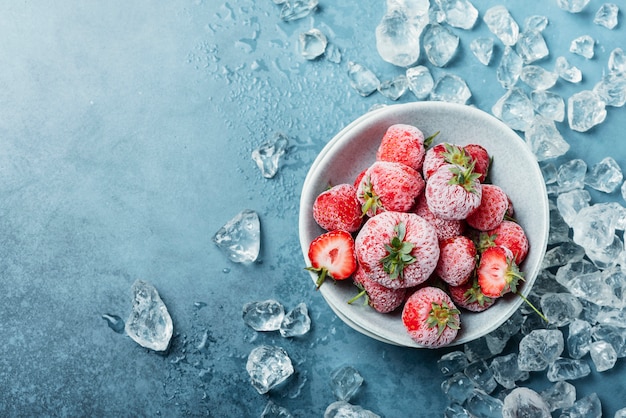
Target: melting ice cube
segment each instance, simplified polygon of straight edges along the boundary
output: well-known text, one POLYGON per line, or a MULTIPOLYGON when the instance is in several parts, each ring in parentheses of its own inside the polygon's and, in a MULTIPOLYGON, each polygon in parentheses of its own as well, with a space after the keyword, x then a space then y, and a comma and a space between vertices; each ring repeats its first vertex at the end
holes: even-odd
POLYGON ((246 325, 257 331, 274 331, 279 329, 285 315, 284 306, 277 301, 272 299, 263 301, 246 303, 243 308, 242 316, 246 325))
POLYGON ((483 19, 489 29, 495 36, 499 38, 504 45, 509 46, 515 45, 519 36, 519 26, 510 14, 507 8, 501 5, 497 5, 492 7, 485 12, 483 19))
POLYGON ((401 67, 408 67, 415 63, 418 59, 420 54, 420 36, 422 28, 413 24, 412 20, 406 14, 404 8, 393 8, 385 14, 376 28, 375 33, 377 50, 382 59, 388 62, 401 67))
POLYGON ((325 53, 328 42, 326 36, 318 29, 314 28, 300 34, 299 39, 299 45, 302 56, 308 60, 313 60, 325 53))
POLYGON ((372 71, 360 64, 352 62, 348 62, 348 74, 351 86, 361 95, 365 97, 370 95, 377 90, 380 84, 380 81, 372 71))
POLYGON ((617 4, 611 3, 603 3, 600 7, 596 13, 593 21, 594 23, 605 27, 609 29, 613 29, 617 26, 618 22, 618 18, 619 8, 617 4))
POLYGON ((291 360, 285 350, 281 347, 275 346, 262 345, 253 349, 249 354, 246 365, 246 369, 250 377, 251 385, 261 394, 265 394, 278 385, 286 380, 294 373, 294 369, 291 360))
POLYGON ((248 264, 253 262, 257 259, 260 249, 260 221, 257 213, 251 210, 243 210, 228 222, 214 235, 213 240, 218 247, 227 255, 230 260, 236 263, 248 264))
POLYGON ((474 27, 476 21, 478 16, 478 11, 470 1, 466 0, 436 0, 436 1, 440 8, 445 14, 445 20, 448 25, 459 28, 468 30, 474 27))
POLYGON ((331 374, 331 389, 336 398, 341 401, 349 401, 357 392, 361 386, 364 380, 360 373, 352 366, 344 366, 334 370, 331 374))
POLYGON ((441 101, 455 103, 464 104, 468 101, 472 94, 464 80, 458 76, 451 74, 445 74, 437 80, 431 92, 430 99, 434 101, 441 101))
POLYGON ((571 96, 568 100, 568 120, 570 128, 576 131, 584 132, 601 123, 605 120, 607 114, 605 102, 600 97, 597 93, 589 90, 584 90, 571 96))
POLYGON ((305 303, 300 303, 285 315, 279 327, 280 334, 284 337, 291 337, 304 335, 310 330, 311 322, 310 318, 308 314, 308 309, 305 303))
POLYGON ((358 405, 353 405, 345 401, 337 401, 330 404, 326 409, 324 413, 324 418, 342 418, 346 417, 371 418, 380 418, 380 416, 358 405))
POLYGON ((423 47, 428 59, 432 64, 438 67, 442 67, 449 63, 450 61, 456 53, 460 40, 461 39, 457 36, 446 27, 438 24, 429 24, 424 31, 423 37, 422 39, 423 47))
POLYGON ((568 12, 573 13, 578 13, 582 11, 586 7, 590 0, 557 0, 557 5, 562 9, 568 12))
POLYGON ((319 1, 317 0, 286 0, 283 4, 283 6, 280 12, 280 18, 284 21, 292 21, 304 18, 317 8, 319 1))
POLYGON ((133 340, 142 346, 157 351, 164 351, 168 348, 173 332, 173 324, 167 308, 161 299, 158 292, 154 286, 147 282, 140 280, 136 280, 132 286, 133 300, 131 313, 125 324, 125 331, 133 340))
POLYGON ((481 38, 477 38, 471 41, 470 48, 475 57, 484 65, 489 65, 492 57, 494 46, 494 42, 493 38, 487 37, 483 37, 481 38))
POLYGON ((595 40, 591 36, 587 35, 583 35, 572 40, 569 50, 571 52, 589 59, 593 58, 594 52, 595 40))
POLYGON ((264 178, 273 178, 278 171, 280 159, 286 152, 288 144, 288 140, 286 136, 278 134, 274 141, 269 141, 262 144, 252 152, 252 158, 256 163, 264 178))
POLYGON ((579 83, 582 79, 582 73, 580 69, 570 64, 568 60, 563 56, 559 56, 556 60, 555 65, 555 72, 563 79, 571 83, 579 83))
POLYGON ((406 69, 406 75, 409 89, 414 93, 417 99, 421 100, 427 98, 431 92, 434 85, 434 81, 429 69, 426 67, 421 65, 406 69))

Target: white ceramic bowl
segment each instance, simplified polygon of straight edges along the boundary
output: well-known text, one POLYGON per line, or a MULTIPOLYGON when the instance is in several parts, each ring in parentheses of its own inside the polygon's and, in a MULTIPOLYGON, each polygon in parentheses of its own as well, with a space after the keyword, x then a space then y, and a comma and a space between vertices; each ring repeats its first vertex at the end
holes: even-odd
MULTIPOLYGON (((491 181, 504 189, 513 202, 516 219, 524 229, 529 239, 530 249, 527 258, 520 266, 526 278, 520 289, 522 295, 527 296, 536 278, 545 252, 549 227, 549 210, 546 189, 538 163, 529 148, 519 136, 503 123, 491 115, 472 107, 441 102, 417 102, 387 106, 367 113, 347 126, 328 142, 312 165, 304 182, 300 201, 299 226, 300 241, 306 264, 311 265, 307 255, 310 242, 324 232, 313 219, 312 208, 315 198, 331 184, 352 183, 358 174, 375 160, 376 151, 384 134, 389 126, 399 123, 415 125, 427 136, 440 131, 434 142, 448 142, 461 145, 476 143, 483 145, 494 159, 490 172, 491 181)), ((408 335, 401 321, 401 308, 391 314, 382 314, 358 301, 352 304, 346 302, 358 292, 350 280, 338 281, 327 280, 319 290, 330 307, 347 325, 364 334, 387 343, 403 346, 421 348, 408 335)), ((524 300, 510 293, 486 311, 479 313, 462 312, 461 330, 452 345, 466 343, 493 331, 514 313, 524 300)), ((311 273, 311 279, 315 282, 317 277, 311 273)))

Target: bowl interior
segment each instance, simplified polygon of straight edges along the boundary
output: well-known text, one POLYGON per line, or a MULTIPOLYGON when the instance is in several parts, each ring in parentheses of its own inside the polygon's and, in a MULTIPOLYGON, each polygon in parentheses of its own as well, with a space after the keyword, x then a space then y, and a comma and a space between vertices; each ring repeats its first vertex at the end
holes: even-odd
MULTIPOLYGON (((440 130, 434 142, 448 142, 461 145, 476 143, 483 145, 493 158, 490 176, 492 182, 503 188, 512 200, 516 219, 524 229, 529 239, 530 249, 527 257, 520 267, 525 274, 526 280, 520 289, 523 295, 527 296, 538 273, 546 248, 549 225, 549 210, 546 190, 542 175, 535 157, 522 139, 503 123, 491 115, 472 107, 441 102, 417 102, 389 106, 367 113, 340 131, 322 150, 310 168, 303 186, 300 205, 299 222, 300 242, 306 264, 310 265, 307 254, 310 242, 324 232, 316 223, 312 216, 312 205, 317 195, 327 188, 329 184, 352 183, 358 174, 375 161, 376 151, 385 132, 390 125, 402 123, 417 126, 427 137, 440 130)), ((410 347, 421 347, 408 336, 401 321, 401 309, 391 314, 381 314, 359 302, 351 304, 346 302, 356 294, 356 289, 350 280, 335 282, 329 280, 320 288, 320 292, 333 311, 347 324, 359 332, 387 343, 410 347)), ((492 308, 480 313, 463 312, 461 329, 453 345, 457 345, 479 338, 495 329, 511 316, 523 301, 517 295, 509 295, 499 300, 492 308)), ((312 273, 311 277, 314 283, 316 278, 312 273)))

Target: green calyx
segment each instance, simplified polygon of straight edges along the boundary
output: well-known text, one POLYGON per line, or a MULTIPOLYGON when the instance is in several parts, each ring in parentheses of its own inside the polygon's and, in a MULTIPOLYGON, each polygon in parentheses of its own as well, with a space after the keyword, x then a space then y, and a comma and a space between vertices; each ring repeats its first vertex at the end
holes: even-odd
POLYGON ((441 131, 437 131, 437 132, 430 136, 424 139, 424 140, 423 144, 426 149, 430 148, 433 142, 434 138, 438 136, 440 132, 441 131))
POLYGON ((388 254, 381 260, 385 272, 388 273, 391 279, 404 279, 404 269, 406 266, 415 262, 416 258, 410 254, 414 246, 411 242, 405 242, 404 240, 406 233, 406 227, 404 223, 400 222, 395 226, 394 230, 396 234, 389 244, 385 244, 385 248, 388 254))
POLYGON ((466 303, 478 303, 482 307, 488 304, 492 303, 493 299, 484 295, 480 288, 477 281, 474 281, 472 287, 467 290, 463 295, 464 299, 466 303))
POLYGON ((458 330, 460 327, 458 316, 461 312, 459 310, 451 307, 447 302, 444 301, 440 304, 433 302, 431 308, 429 315, 426 322, 428 327, 431 328, 437 327, 438 336, 442 335, 446 328, 458 330))
POLYGON ((454 165, 449 169, 453 174, 452 178, 448 182, 449 185, 458 185, 462 187, 469 193, 473 193, 477 194, 478 192, 475 186, 478 181, 480 174, 474 172, 474 161, 468 167, 464 167, 459 165, 454 165))
POLYGON ((383 208, 378 195, 375 192, 369 177, 364 179, 365 183, 363 187, 363 195, 362 197, 364 201, 361 208, 362 212, 361 215, 362 217, 366 216, 370 209, 372 210, 374 214, 377 213, 379 208, 383 208))

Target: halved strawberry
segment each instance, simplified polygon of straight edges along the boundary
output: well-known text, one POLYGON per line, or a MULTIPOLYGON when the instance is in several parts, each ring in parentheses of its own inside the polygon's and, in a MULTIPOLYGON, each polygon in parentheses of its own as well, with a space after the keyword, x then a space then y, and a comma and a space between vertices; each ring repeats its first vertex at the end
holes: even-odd
POLYGON ((520 280, 524 280, 523 274, 519 269, 510 250, 500 246, 496 246, 485 249, 481 255, 477 271, 478 283, 484 295, 488 297, 497 298, 509 292, 517 293, 517 286, 520 280))
POLYGON ((311 266, 305 269, 318 273, 318 279, 316 282, 317 290, 328 276, 335 280, 343 280, 349 278, 353 274, 357 267, 355 252, 354 240, 351 234, 342 230, 335 230, 321 235, 312 241, 309 247, 308 256, 311 262, 311 266))

